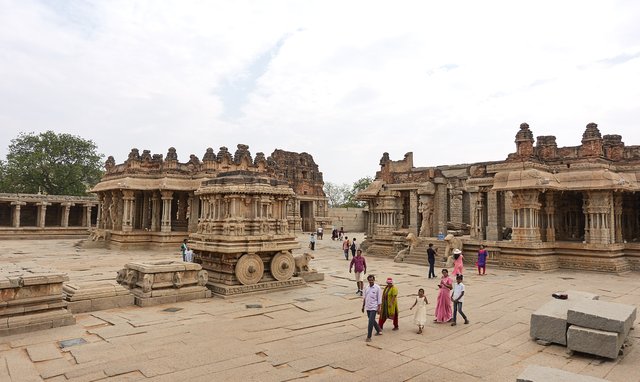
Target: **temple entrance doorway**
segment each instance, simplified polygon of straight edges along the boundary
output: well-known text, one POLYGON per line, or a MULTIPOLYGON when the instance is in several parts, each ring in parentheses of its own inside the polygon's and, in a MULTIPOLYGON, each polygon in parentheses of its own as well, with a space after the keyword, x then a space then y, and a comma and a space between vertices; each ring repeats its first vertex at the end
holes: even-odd
POLYGON ((300 201, 300 216, 302 219, 302 230, 305 232, 315 232, 315 228, 313 225, 313 219, 312 212, 313 206, 311 201, 300 201))

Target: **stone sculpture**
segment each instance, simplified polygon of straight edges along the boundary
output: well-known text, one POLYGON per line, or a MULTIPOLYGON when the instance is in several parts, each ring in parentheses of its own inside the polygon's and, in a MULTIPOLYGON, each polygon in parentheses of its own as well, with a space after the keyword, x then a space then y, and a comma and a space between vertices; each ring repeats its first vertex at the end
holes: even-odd
POLYGON ((406 256, 410 254, 410 253, 417 244, 419 239, 412 233, 410 233, 406 236, 405 240, 408 242, 408 246, 404 249, 398 252, 398 253, 394 258, 394 262, 403 262, 405 257, 406 256))

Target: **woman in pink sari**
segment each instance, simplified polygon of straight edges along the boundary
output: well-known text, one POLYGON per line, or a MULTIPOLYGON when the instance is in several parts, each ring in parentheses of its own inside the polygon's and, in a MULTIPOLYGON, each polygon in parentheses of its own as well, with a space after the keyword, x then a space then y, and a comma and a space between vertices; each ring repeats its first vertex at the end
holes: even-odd
POLYGON ((454 263, 453 276, 462 275, 464 271, 464 265, 463 263, 464 257, 462 254, 461 250, 457 248, 453 250, 454 263))
POLYGON ((442 275, 440 283, 438 286, 439 292, 436 303, 435 314, 436 319, 433 321, 438 322, 448 322, 452 317, 452 304, 450 294, 451 289, 452 291, 452 279, 448 276, 448 272, 446 269, 442 269, 442 275))

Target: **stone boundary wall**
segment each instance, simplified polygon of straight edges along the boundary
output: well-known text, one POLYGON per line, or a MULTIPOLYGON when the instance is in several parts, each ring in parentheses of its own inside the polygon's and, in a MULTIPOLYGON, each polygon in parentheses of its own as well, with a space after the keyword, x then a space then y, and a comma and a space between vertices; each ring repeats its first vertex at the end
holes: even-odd
MULTIPOLYGON (((343 227, 346 232, 365 232, 365 213, 363 208, 347 207, 349 208, 329 208, 329 217, 332 221, 332 225, 337 228, 343 227)), ((326 234, 331 235, 330 227, 326 227, 326 234)))

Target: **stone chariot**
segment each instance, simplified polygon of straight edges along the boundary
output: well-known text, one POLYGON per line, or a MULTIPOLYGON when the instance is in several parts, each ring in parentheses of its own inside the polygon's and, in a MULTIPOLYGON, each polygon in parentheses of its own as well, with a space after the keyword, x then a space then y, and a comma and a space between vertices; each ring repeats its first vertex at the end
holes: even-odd
POLYGON ((300 285, 304 284, 304 280, 293 276, 295 271, 295 261, 291 251, 300 247, 290 227, 287 218, 287 203, 294 195, 293 190, 284 182, 253 172, 240 170, 221 174, 217 177, 204 183, 197 192, 201 205, 197 231, 190 235, 190 246, 194 252, 194 261, 201 264, 209 274, 207 286, 217 295, 227 295, 300 285))

